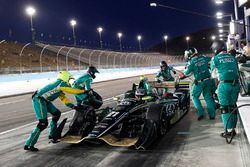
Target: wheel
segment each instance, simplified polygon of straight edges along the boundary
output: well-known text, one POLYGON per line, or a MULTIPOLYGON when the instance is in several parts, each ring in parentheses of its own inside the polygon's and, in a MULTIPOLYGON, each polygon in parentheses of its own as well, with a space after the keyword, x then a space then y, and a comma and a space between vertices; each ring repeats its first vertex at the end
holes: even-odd
POLYGON ((96 109, 99 109, 102 105, 103 103, 102 98, 97 92, 93 91, 93 95, 88 97, 90 98, 89 99, 87 105, 89 105, 96 109))
POLYGON ((128 90, 130 91, 125 92, 124 98, 135 98, 135 91, 133 90, 128 90))
POLYGON ((163 105, 154 103, 150 105, 147 112, 146 119, 155 121, 155 122, 157 126, 157 135, 161 137, 162 136, 166 134, 169 126, 169 121, 167 120, 165 115, 164 114, 163 109, 163 105))

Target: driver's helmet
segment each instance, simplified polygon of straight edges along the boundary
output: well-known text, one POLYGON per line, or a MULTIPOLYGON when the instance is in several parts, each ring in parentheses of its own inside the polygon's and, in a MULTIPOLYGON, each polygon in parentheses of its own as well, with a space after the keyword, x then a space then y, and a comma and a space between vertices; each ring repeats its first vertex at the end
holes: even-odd
POLYGON ((215 55, 219 54, 221 51, 227 51, 226 43, 224 41, 220 40, 217 40, 213 42, 211 46, 212 51, 216 54, 215 55))
POLYGON ((146 96, 146 92, 145 89, 141 88, 137 88, 139 89, 136 89, 135 95, 136 99, 141 100, 142 100, 142 97, 146 96))
POLYGON ((190 48, 186 50, 185 49, 184 56, 185 61, 187 61, 191 60, 191 58, 198 54, 198 52, 196 48, 190 48))
POLYGON ((99 73, 99 72, 96 67, 92 66, 89 66, 88 70, 87 68, 87 73, 89 73, 94 80, 96 76, 95 77, 95 73, 99 73))
POLYGON ((165 70, 168 66, 166 62, 167 61, 162 61, 161 60, 160 65, 161 70, 165 70))
POLYGON ((72 74, 71 74, 67 71, 60 71, 58 74, 57 79, 61 80, 67 83, 69 83, 70 78, 71 79, 74 79, 72 74))

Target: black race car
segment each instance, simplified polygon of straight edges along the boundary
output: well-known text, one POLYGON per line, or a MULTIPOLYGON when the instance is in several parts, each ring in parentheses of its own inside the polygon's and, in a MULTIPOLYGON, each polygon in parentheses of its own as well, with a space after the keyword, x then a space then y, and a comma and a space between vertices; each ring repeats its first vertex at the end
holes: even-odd
POLYGON ((133 146, 138 149, 146 149, 156 139, 166 134, 168 129, 182 117, 189 109, 190 102, 189 83, 189 82, 183 81, 179 82, 164 82, 160 83, 154 82, 150 82, 150 83, 154 90, 151 96, 144 95, 142 90, 134 85, 132 90, 126 92, 124 97, 121 101, 117 99, 117 107, 102 109, 102 111, 108 111, 106 116, 97 122, 94 108, 86 106, 80 114, 72 122, 69 130, 61 139, 62 142, 69 143, 79 143, 83 141, 103 141, 112 146, 121 146, 128 147, 133 146), (160 94, 161 89, 172 89, 172 93, 165 97, 160 94))

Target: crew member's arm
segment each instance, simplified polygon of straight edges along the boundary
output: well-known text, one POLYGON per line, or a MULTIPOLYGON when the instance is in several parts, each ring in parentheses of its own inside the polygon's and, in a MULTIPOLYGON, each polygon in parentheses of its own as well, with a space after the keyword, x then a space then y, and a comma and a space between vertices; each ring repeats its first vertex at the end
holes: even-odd
POLYGON ((59 98, 62 102, 63 104, 70 108, 74 109, 75 105, 69 100, 63 92, 62 92, 60 96, 59 97, 59 98))
POLYGON ((67 93, 72 94, 80 94, 85 92, 85 90, 77 89, 78 88, 64 87, 60 87, 59 90, 60 90, 67 93))
POLYGON ((215 61, 214 56, 211 60, 210 65, 211 74, 212 78, 217 78, 217 75, 215 61))
POLYGON ((186 67, 186 68, 183 73, 186 77, 190 75, 192 72, 193 74, 193 63, 188 62, 187 66, 186 67))
POLYGON ((159 71, 156 76, 155 78, 155 82, 156 81, 160 82, 160 78, 162 74, 161 75, 161 71, 159 71))

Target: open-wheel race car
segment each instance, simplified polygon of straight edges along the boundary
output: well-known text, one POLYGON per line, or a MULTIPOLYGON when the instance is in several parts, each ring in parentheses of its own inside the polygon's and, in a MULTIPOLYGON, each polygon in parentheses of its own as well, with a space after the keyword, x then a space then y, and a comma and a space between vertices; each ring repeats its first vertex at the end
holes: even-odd
POLYGON ((154 82, 149 82, 153 89, 153 92, 150 96, 142 93, 144 92, 134 84, 132 90, 127 91, 122 99, 116 99, 117 105, 112 108, 107 108, 104 110, 108 110, 107 115, 98 122, 96 121, 95 117, 96 117, 94 108, 90 107, 86 107, 82 113, 77 116, 81 118, 74 119, 69 130, 61 139, 62 142, 69 143, 79 143, 83 141, 103 141, 108 144, 114 146, 118 146, 129 147, 133 146, 138 149, 145 149, 149 146, 158 138, 166 134, 170 127, 183 117, 184 114, 189 111, 190 102, 189 81, 169 82, 162 82, 160 83, 152 81, 154 82), (162 96, 162 89, 167 89, 171 91, 168 96, 162 96))

